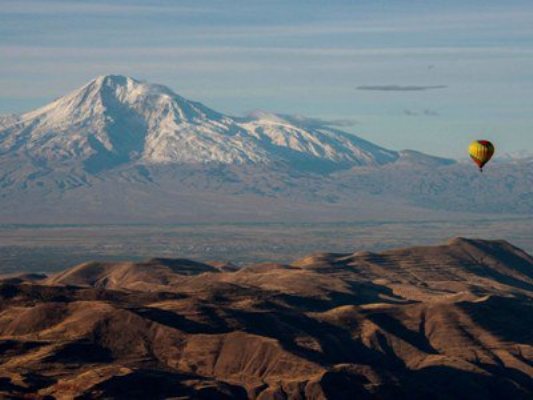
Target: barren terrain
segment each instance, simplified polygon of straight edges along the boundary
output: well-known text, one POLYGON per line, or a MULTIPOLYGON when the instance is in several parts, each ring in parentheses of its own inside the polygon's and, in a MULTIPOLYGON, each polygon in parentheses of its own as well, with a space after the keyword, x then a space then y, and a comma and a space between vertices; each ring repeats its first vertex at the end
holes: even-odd
POLYGON ((271 263, 249 264, 239 268, 229 262, 199 262, 183 259, 153 259, 141 262, 87 262, 53 275, 29 274, 3 276, 0 288, 0 391, 5 398, 56 398, 61 399, 152 398, 352 399, 356 398, 407 399, 525 399, 533 396, 533 340, 532 331, 533 257, 507 242, 457 238, 438 246, 414 247, 380 252, 316 253, 286 264, 271 263))

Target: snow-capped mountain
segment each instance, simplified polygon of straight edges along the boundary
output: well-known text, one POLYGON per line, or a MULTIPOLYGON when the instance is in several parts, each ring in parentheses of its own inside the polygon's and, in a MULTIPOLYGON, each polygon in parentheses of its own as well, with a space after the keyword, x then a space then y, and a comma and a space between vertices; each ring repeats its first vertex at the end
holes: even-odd
POLYGON ((79 89, 37 110, 23 114, 0 117, 0 223, 65 223, 242 221, 337 220, 356 218, 449 218, 439 212, 533 213, 531 158, 492 163, 482 176, 473 165, 435 157, 411 150, 391 151, 335 128, 320 120, 294 116, 257 112, 247 117, 232 117, 215 111, 199 103, 185 99, 164 86, 145 83, 124 76, 110 75, 97 78, 79 89))
POLYGON ((523 150, 512 152, 505 153, 501 155, 497 155, 495 158, 495 161, 500 162, 508 162, 526 160, 528 159, 531 160, 533 159, 533 152, 527 149, 523 149, 523 150))
POLYGON ((81 162, 89 172, 96 172, 129 162, 146 164, 203 163, 243 164, 248 163, 285 163, 293 166, 318 167, 327 165, 341 168, 359 165, 380 165, 394 161, 400 156, 396 152, 384 149, 353 135, 325 126, 311 126, 276 115, 261 113, 249 118, 235 118, 221 114, 197 102, 190 101, 176 94, 164 86, 145 83, 119 74, 99 77, 71 93, 37 110, 18 116, 9 116, 0 120, 0 154, 18 153, 48 165, 69 164, 81 162))

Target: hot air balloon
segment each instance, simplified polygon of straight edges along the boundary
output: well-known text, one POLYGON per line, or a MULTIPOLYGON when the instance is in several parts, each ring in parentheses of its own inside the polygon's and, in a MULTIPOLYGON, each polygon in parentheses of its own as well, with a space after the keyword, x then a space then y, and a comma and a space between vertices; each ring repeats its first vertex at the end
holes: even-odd
POLYGON ((495 150, 494 145, 490 141, 484 140, 478 140, 471 143, 468 148, 469 154, 473 161, 478 165, 480 172, 482 172, 483 166, 490 160, 493 155, 495 150))

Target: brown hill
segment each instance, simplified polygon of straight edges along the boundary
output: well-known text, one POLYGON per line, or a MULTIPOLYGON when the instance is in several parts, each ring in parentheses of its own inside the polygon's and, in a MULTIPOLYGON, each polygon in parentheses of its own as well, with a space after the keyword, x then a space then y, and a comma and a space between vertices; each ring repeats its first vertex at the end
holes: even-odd
POLYGON ((229 264, 205 264, 184 260, 155 259, 142 263, 86 263, 45 279, 33 276, 5 277, 0 285, 0 395, 9 398, 52 398, 65 399, 144 398, 375 399, 524 399, 533 397, 533 258, 507 242, 455 239, 444 245, 386 251, 382 253, 316 254, 287 265, 273 264, 252 265, 237 269, 229 264))
POLYGON ((180 259, 173 260, 169 259, 156 258, 142 263, 124 262, 115 263, 103 262, 89 262, 74 267, 68 270, 50 277, 42 283, 52 285, 61 284, 65 285, 86 286, 114 289, 122 289, 156 291, 170 285, 176 285, 185 277, 206 272, 218 272, 218 269, 212 266, 188 260, 180 259))

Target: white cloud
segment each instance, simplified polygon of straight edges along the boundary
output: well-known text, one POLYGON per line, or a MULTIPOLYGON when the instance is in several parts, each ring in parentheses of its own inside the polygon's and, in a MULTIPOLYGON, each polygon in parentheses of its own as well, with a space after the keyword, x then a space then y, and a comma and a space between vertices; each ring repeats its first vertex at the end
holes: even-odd
POLYGON ((174 4, 172 5, 165 5, 156 3, 140 4, 131 3, 113 4, 94 1, 90 2, 68 1, 50 1, 44 0, 40 1, 28 0, 2 0, 0 14, 46 15, 71 14, 102 14, 106 15, 115 14, 121 14, 144 13, 148 12, 155 13, 166 13, 170 12, 191 13, 196 13, 211 12, 212 9, 201 7, 186 6, 174 4))
POLYGON ((358 90, 381 91, 392 91, 399 92, 408 91, 406 92, 415 91, 422 91, 447 88, 447 85, 402 85, 388 84, 384 85, 380 84, 381 85, 362 85, 355 88, 358 90))
POLYGON ((120 58, 125 56, 129 57, 195 55, 201 56, 237 54, 274 54, 304 56, 333 56, 337 57, 368 56, 442 55, 488 55, 503 56, 507 55, 526 56, 533 56, 533 48, 517 47, 406 47, 388 48, 384 47, 376 48, 329 48, 279 47, 230 46, 168 47, 125 47, 121 48, 93 47, 64 47, 18 46, 0 46, 0 54, 6 57, 19 58, 50 59, 57 59, 57 57, 73 58, 106 57, 120 58))

